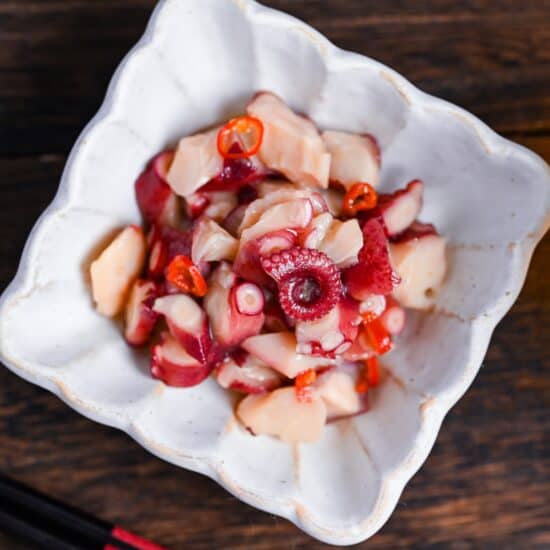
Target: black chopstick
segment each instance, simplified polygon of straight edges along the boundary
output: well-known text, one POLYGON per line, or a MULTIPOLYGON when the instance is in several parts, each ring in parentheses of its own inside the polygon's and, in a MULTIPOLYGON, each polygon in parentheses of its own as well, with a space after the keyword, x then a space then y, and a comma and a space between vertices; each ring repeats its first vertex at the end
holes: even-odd
POLYGON ((70 542, 59 538, 56 534, 46 532, 41 529, 28 524, 25 520, 4 511, 0 509, 0 528, 6 532, 33 543, 39 547, 50 549, 56 548, 58 550, 82 550, 81 547, 77 546, 70 542))
POLYGON ((117 526, 101 520, 40 493, 20 483, 0 475, 0 528, 25 539, 47 550, 164 550, 162 547, 139 537, 117 526))

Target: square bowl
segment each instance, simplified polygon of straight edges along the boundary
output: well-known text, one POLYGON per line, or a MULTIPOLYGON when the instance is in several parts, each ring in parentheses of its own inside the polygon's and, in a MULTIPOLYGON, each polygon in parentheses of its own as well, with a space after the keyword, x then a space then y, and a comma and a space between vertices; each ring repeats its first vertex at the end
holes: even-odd
POLYGON ((339 545, 361 542, 376 532, 389 517, 406 483, 428 456, 444 416, 466 390, 479 369, 495 325, 509 309, 521 289, 533 249, 548 227, 550 204, 550 173, 547 165, 533 153, 496 135, 475 117, 457 107, 419 91, 396 72, 371 59, 340 50, 305 23, 250 0, 165 0, 158 5, 143 37, 122 62, 112 80, 104 104, 77 141, 68 160, 57 195, 31 232, 16 276, 0 301, 0 351, 3 362, 18 375, 51 391, 88 418, 123 430, 155 455, 174 464, 210 476, 244 502, 287 518, 316 538, 339 545), (246 102, 258 90, 271 90, 322 127, 376 135, 382 148, 382 189, 390 192, 412 176, 422 178, 427 185, 423 218, 434 222, 449 244, 449 276, 432 312, 410 314, 406 331, 385 362, 389 379, 373 393, 372 408, 367 414, 330 425, 319 443, 291 446, 269 437, 252 437, 234 420, 234 398, 211 379, 192 389, 169 388, 149 376, 147 358, 127 347, 115 323, 98 315, 93 308, 86 273, 94 250, 115 228, 140 221, 132 185, 149 158, 181 137, 243 111, 246 102))

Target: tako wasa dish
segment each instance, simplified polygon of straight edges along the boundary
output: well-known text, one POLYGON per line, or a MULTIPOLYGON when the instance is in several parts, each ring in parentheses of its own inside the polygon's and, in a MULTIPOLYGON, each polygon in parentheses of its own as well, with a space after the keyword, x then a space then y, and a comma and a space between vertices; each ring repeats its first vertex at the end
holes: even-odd
POLYGON ((327 422, 369 411, 368 390, 383 382, 384 374, 379 359, 394 348, 394 339, 406 324, 405 308, 429 309, 446 273, 445 242, 433 225, 418 221, 423 201, 423 182, 415 178, 393 194, 377 193, 381 156, 376 137, 335 131, 320 132, 310 120, 294 112, 275 94, 261 92, 249 102, 246 114, 206 132, 182 138, 175 151, 164 151, 153 159, 135 183, 135 195, 145 224, 125 227, 91 264, 92 293, 98 312, 112 318, 124 313, 124 335, 130 346, 151 347, 151 375, 169 385, 183 388, 198 385, 212 374, 221 386, 244 395, 237 407, 237 417, 252 434, 276 436, 288 442, 318 440, 327 422))

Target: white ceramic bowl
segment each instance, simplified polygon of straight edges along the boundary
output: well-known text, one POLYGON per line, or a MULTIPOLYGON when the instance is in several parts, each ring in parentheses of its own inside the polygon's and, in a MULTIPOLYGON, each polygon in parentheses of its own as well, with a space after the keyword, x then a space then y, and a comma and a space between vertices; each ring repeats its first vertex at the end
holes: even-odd
POLYGON ((166 0, 158 6, 144 36, 117 70, 102 108, 80 137, 69 158, 57 196, 35 226, 26 245, 18 274, 3 296, 0 306, 1 359, 18 375, 52 391, 72 407, 96 421, 122 429, 151 452, 172 463, 208 475, 246 503, 287 518, 313 536, 332 544, 352 544, 370 537, 386 522, 407 482, 428 456, 444 416, 476 377, 493 330, 519 293, 535 245, 547 227, 550 202, 550 175, 547 166, 531 152, 500 137, 467 112, 421 92, 395 72, 370 59, 337 49, 316 31, 292 17, 260 6, 251 0, 166 0), (211 380, 190 390, 168 388, 149 376, 146 357, 130 350, 121 337, 119 327, 94 312, 85 275, 93 250, 114 228, 141 220, 133 196, 133 182, 149 158, 182 136, 240 112, 254 92, 265 89, 278 93, 296 109, 309 115, 320 127, 372 133, 379 139, 383 153, 382 187, 389 191, 418 176, 426 182, 426 204, 421 218, 434 222, 449 241, 450 274, 433 313, 410 315, 408 328, 386 363, 392 377, 374 393, 372 412, 331 426, 320 443, 292 447, 270 438, 249 436, 233 419, 233 398, 211 380))

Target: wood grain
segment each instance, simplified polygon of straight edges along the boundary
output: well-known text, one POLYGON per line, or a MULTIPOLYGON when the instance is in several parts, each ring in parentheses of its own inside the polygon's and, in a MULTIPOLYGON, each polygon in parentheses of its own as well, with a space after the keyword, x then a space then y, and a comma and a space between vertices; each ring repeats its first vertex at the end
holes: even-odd
MULTIPOLYGON (((550 291, 547 274, 550 269, 550 236, 538 247, 525 287, 516 305, 497 329, 484 364, 472 388, 448 416, 430 458, 407 487, 393 517, 376 537, 360 547, 372 549, 485 549, 514 550, 550 548, 550 345, 550 291)), ((244 548, 248 549, 323 548, 287 522, 243 505, 206 478, 170 466, 149 455, 125 435, 83 419, 50 394, 0 368, 0 470, 87 511, 123 525, 174 549, 244 548)), ((340 46, 370 55, 397 69, 425 90, 455 102, 473 111, 497 130, 531 148, 550 161, 550 8, 547 0, 467 0, 390 0, 368 3, 363 0, 273 0, 265 3, 307 20, 340 46)), ((112 71, 142 32, 154 3, 150 0, 0 0, 0 201, 3 218, 0 246, 0 289, 13 277, 25 239, 36 218, 53 198, 69 148, 83 126, 99 107, 112 71)), ((0 534, 0 548, 23 549, 28 547, 0 534)))
MULTIPOLYGON (((426 91, 439 95, 471 110, 500 132, 550 132, 550 97, 547 90, 550 67, 550 49, 543 46, 550 42, 550 9, 544 9, 545 2, 529 1, 519 4, 513 1, 461 2, 398 1, 371 3, 367 8, 362 0, 332 1, 311 1, 279 0, 268 3, 311 22, 339 46, 370 55, 397 69, 426 91)), ((78 1, 25 0, 16 2, 1 2, 0 11, 0 113, 3 123, 0 127, 0 155, 67 151, 80 130, 97 109, 113 70, 142 32, 153 5, 152 1, 78 1)))

